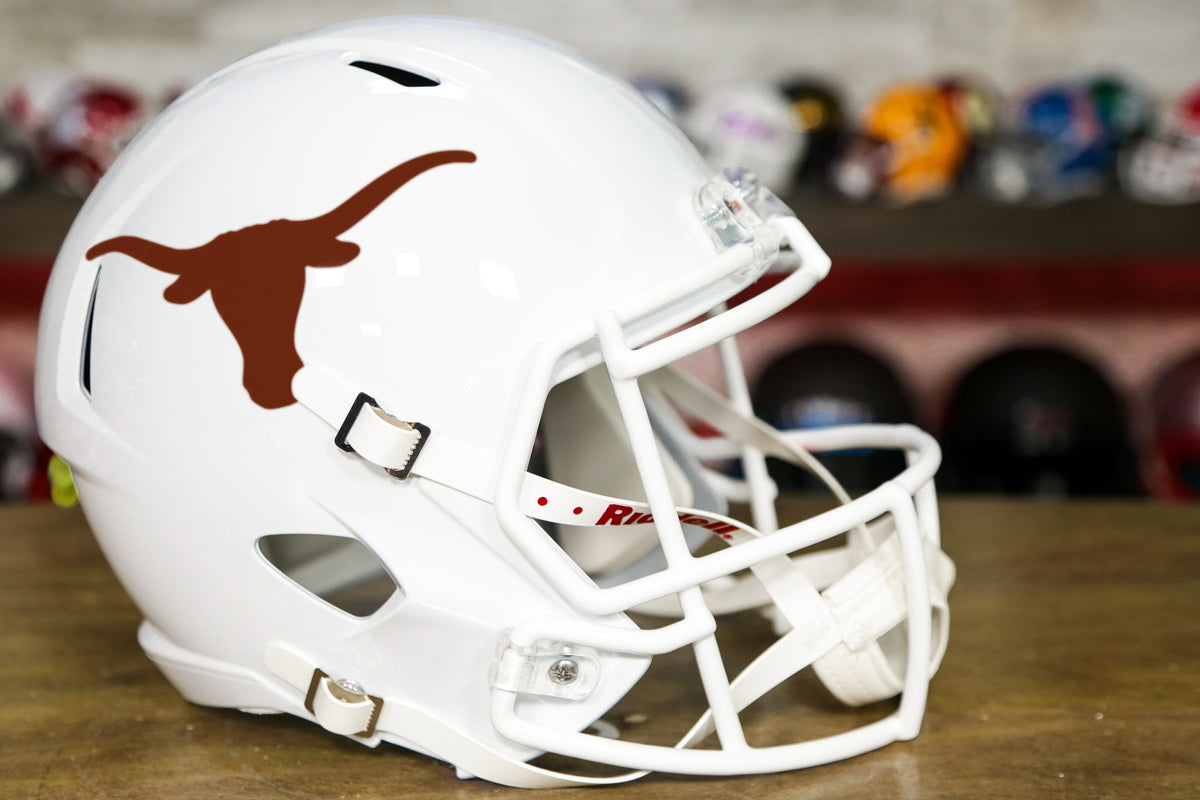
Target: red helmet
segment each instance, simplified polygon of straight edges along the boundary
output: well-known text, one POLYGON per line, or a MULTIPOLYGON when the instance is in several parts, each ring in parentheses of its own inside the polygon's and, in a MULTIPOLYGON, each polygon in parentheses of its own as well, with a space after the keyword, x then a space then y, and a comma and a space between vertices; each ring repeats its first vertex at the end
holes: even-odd
POLYGON ((61 188, 81 196, 88 194, 144 122, 143 103, 133 91, 117 84, 61 74, 34 77, 10 93, 5 102, 6 109, 30 152, 36 169, 61 188))
POLYGON ((1130 196, 1143 202, 1162 204, 1180 204, 1200 201, 1200 84, 1182 95, 1156 130, 1124 154, 1120 166, 1121 185, 1130 196))
POLYGON ((1196 353, 1167 371, 1154 389, 1151 400, 1152 408, 1151 480, 1156 494, 1167 498, 1181 500, 1200 500, 1200 353, 1196 353))

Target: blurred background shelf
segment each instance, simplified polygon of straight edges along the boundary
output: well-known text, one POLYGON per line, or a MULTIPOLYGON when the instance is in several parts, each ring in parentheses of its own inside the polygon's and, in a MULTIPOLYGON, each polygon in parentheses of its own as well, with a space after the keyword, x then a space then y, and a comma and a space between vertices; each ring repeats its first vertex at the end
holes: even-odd
POLYGON ((965 263, 973 259, 1037 259, 1041 264, 1056 258, 1072 260, 1094 257, 1098 263, 1117 257, 1191 256, 1200 261, 1200 206, 1153 206, 1135 202, 1117 192, 1048 207, 1006 206, 964 193, 941 200, 899 208, 846 204, 812 191, 794 194, 788 201, 831 256, 897 262, 924 259, 955 259, 965 263))
MULTIPOLYGON (((846 203, 811 187, 790 196, 788 201, 834 259, 834 270, 806 299, 739 338, 749 381, 760 398, 771 396, 774 407, 759 410, 777 424, 796 424, 806 413, 795 410, 817 397, 838 403, 842 413, 880 414, 881 397, 855 382, 854 368, 843 362, 843 390, 784 367, 822 348, 835 347, 889 375, 902 417, 939 433, 948 451, 972 449, 949 434, 963 414, 954 396, 970 373, 1004 351, 1021 350, 1037 359, 1066 357, 1090 370, 1104 397, 1039 381, 1023 390, 1037 398, 1041 437, 1084 436, 1068 430, 1082 412, 1065 404, 1092 406, 1114 395, 1120 408, 1109 426, 1118 429, 1121 494, 1164 493, 1162 469, 1155 459, 1154 396, 1163 378, 1200 348, 1200 206, 1155 206, 1137 203, 1116 192, 1048 207, 1004 206, 966 193, 902 208, 846 203), (1132 465, 1134 450, 1143 454, 1140 465, 1132 465)), ((54 256, 82 203, 51 189, 33 188, 0 200, 0 266, 5 290, 0 295, 0 343, 9 361, 25 372, 32 370, 35 313, 54 256)), ((946 488, 1058 495, 1112 493, 1111 484, 1089 473, 1085 479, 1038 478, 1037 459, 1025 459, 1002 476, 989 475, 983 484, 961 477, 952 462, 943 470, 946 488)), ((998 464, 1006 439, 999 433, 983 460, 998 464)), ((717 383, 715 364, 700 359, 696 371, 717 383)), ((975 427, 1003 424, 994 419, 974 421, 975 427)))
MULTIPOLYGON (((1040 267, 1062 258, 1075 264, 1081 259, 1093 259, 1100 266, 1121 258, 1194 257, 1200 267, 1200 205, 1158 206, 1136 202, 1115 191, 1099 196, 1046 207, 1002 205, 964 192, 939 200, 900 208, 843 202, 811 187, 790 195, 787 200, 824 248, 834 257, 884 263, 950 259, 968 266, 974 258, 984 263, 1011 258, 1014 268, 1020 259, 1035 259, 1040 267)), ((52 189, 37 187, 0 199, 0 257, 54 257, 82 202, 52 189)))

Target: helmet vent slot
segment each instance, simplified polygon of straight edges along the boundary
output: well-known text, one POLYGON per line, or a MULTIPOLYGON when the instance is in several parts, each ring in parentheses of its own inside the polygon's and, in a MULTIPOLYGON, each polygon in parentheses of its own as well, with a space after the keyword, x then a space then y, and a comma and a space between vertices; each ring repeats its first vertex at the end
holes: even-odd
POLYGON ((275 534, 262 537, 258 540, 259 551, 269 563, 301 588, 348 614, 362 618, 371 616, 402 590, 385 568, 378 556, 357 539, 323 534, 275 534))
POLYGON ((82 346, 80 370, 80 383, 85 395, 90 399, 91 395, 91 357, 93 334, 94 313, 100 277, 100 267, 98 267, 93 283, 86 316, 82 346))
POLYGON ((350 63, 350 66, 365 70, 385 78, 405 87, 414 88, 425 88, 439 86, 441 82, 436 79, 397 67, 373 62, 359 60, 350 63))

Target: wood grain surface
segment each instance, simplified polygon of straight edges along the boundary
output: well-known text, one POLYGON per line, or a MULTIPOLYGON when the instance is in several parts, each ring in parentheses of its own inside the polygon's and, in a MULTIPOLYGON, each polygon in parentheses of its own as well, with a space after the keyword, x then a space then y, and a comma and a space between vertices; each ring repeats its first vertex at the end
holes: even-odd
MULTIPOLYGON (((891 798, 1140 798, 1193 800, 1200 795, 1200 509, 1129 503, 1058 503, 950 499, 942 501, 946 547, 959 566, 949 652, 931 690, 924 729, 919 739, 829 766, 776 775, 713 780, 657 776, 616 788, 548 791, 546 797, 692 798, 891 798)), ((372 751, 290 717, 259 717, 191 705, 179 698, 141 652, 134 639, 139 616, 106 565, 80 513, 44 507, 0 507, 0 798, 205 798, 513 798, 529 792, 455 778, 451 768, 387 744, 372 751)), ((665 699, 674 696, 669 670, 650 694, 665 699)), ((648 716, 669 720, 672 709, 661 702, 648 716)), ((806 721, 798 714, 781 724, 801 732, 806 721)), ((833 708, 814 693, 815 712, 833 708)))

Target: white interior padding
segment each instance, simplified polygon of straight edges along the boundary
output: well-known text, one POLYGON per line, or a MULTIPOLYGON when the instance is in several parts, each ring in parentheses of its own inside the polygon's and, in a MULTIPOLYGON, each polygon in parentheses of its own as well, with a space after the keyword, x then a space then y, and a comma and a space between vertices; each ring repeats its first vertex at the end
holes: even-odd
MULTIPOLYGON (((609 376, 603 366, 597 366, 555 387, 546 400, 541 429, 549 478, 582 490, 644 503, 646 496, 609 376)), ((653 572, 665 565, 653 526, 613 527, 559 526, 558 540, 565 552, 602 585, 619 582, 653 572)), ((685 425, 664 399, 652 394, 645 397, 672 496, 676 505, 723 513, 725 503, 703 477, 701 466, 676 433, 685 425)), ((701 531, 696 538, 708 536, 701 531)))

